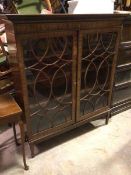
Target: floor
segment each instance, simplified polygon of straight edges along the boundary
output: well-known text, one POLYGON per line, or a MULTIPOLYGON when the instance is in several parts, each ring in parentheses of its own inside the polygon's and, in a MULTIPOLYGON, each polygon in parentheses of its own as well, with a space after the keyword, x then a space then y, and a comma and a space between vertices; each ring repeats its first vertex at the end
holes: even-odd
POLYGON ((27 162, 30 167, 29 171, 24 171, 23 169, 22 158, 20 148, 15 146, 13 138, 12 130, 10 129, 5 130, 5 128, 1 128, 0 131, 0 175, 131 175, 131 110, 127 111, 113 117, 110 121, 108 125, 104 125, 104 120, 99 120, 84 126, 76 129, 53 139, 40 144, 35 147, 35 151, 36 155, 33 159, 30 156, 30 152, 28 144, 26 143, 27 162))

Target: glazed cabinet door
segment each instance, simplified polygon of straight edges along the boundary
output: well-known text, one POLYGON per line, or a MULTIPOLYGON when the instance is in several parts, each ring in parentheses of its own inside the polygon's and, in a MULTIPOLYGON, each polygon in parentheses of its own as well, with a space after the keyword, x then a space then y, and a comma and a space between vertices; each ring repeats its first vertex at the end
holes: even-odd
POLYGON ((118 30, 116 29, 106 30, 100 29, 102 30, 92 31, 82 31, 79 36, 79 47, 78 64, 77 83, 78 81, 77 92, 77 119, 78 121, 91 118, 103 113, 108 112, 111 102, 112 88, 114 79, 114 75, 116 63, 116 57, 115 55, 118 49, 118 30))
POLYGON ((25 71, 26 83, 25 96, 27 92, 28 98, 26 104, 27 125, 30 138, 36 138, 45 135, 49 135, 52 133, 58 132, 60 129, 72 124, 75 122, 75 108, 76 86, 76 68, 77 46, 77 40, 75 32, 63 32, 50 32, 43 34, 29 35, 21 36, 22 50, 24 61, 24 67, 25 71))

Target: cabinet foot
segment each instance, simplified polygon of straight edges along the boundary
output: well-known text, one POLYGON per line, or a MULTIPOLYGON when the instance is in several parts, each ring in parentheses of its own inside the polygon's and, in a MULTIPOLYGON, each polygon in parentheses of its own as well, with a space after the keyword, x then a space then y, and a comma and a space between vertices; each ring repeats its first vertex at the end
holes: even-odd
POLYGON ((106 126, 109 122, 110 117, 111 113, 109 112, 106 117, 105 125, 106 123, 106 126))

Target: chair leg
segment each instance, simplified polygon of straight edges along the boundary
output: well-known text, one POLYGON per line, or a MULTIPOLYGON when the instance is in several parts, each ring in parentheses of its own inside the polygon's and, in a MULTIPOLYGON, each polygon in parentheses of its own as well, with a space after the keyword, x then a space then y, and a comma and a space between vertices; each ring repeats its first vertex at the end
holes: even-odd
POLYGON ((29 169, 29 168, 26 163, 25 150, 24 141, 25 143, 25 137, 24 124, 21 120, 19 123, 21 136, 22 152, 23 156, 24 167, 26 171, 27 170, 29 169))
POLYGON ((12 124, 14 136, 16 145, 19 146, 21 144, 19 143, 18 142, 16 132, 16 130, 15 123, 12 124))

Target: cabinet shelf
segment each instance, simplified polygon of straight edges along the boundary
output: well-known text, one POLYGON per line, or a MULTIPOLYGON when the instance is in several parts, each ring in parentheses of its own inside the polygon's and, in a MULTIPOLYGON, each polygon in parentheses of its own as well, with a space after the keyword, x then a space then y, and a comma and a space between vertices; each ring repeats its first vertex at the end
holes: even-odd
POLYGON ((111 110, 111 114, 114 115, 118 114, 118 113, 122 112, 131 108, 131 98, 127 98, 129 99, 126 99, 120 102, 114 104, 111 110))
POLYGON ((120 89, 125 88, 131 86, 131 80, 129 81, 128 81, 116 84, 115 87, 116 89, 120 89))
POLYGON ((130 70, 131 68, 131 62, 129 63, 122 64, 117 66, 117 72, 125 71, 126 70, 130 70))
POLYGON ((123 41, 120 43, 120 47, 118 48, 123 49, 131 49, 131 41, 123 41))
POLYGON ((114 108, 121 105, 131 102, 131 96, 130 98, 126 98, 123 100, 119 100, 121 101, 116 102, 113 104, 113 108, 114 108))

